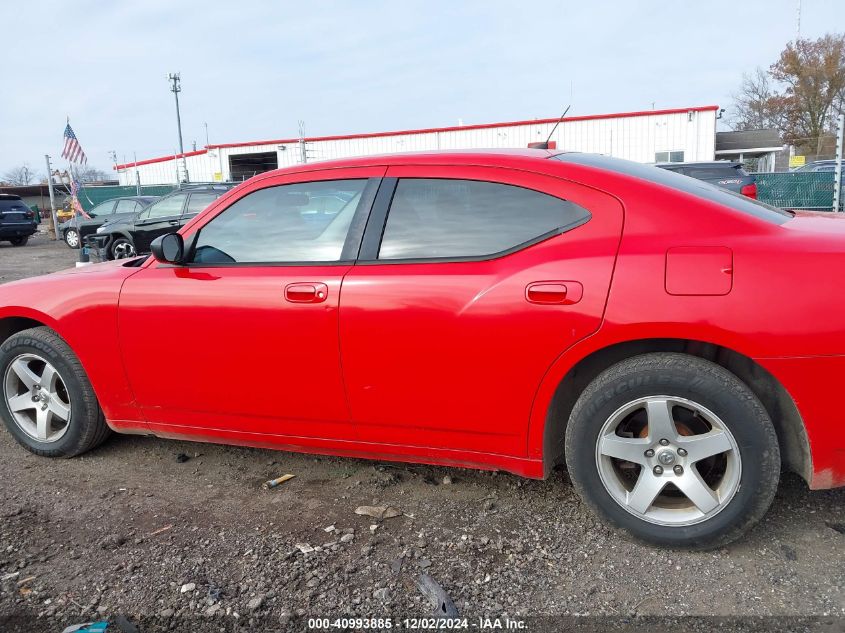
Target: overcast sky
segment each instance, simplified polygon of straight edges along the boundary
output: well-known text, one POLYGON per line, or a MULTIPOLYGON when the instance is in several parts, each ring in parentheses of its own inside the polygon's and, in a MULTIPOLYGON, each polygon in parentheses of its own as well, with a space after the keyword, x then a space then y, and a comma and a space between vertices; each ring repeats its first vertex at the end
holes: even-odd
MULTIPOLYGON (((121 162, 172 153, 178 144, 172 92, 168 92, 167 72, 181 71, 183 91, 180 95, 185 148, 205 146, 205 121, 211 143, 296 137, 298 119, 304 119, 308 136, 393 130, 556 116, 572 98, 571 115, 715 104, 727 107, 744 71, 771 64, 796 32, 796 0, 751 0, 716 4, 697 1, 642 0, 530 2, 458 1, 241 2, 150 0, 129 3, 82 0, 71 2, 0 2, 0 24, 4 25, 2 97, 0 101, 0 174, 25 162, 42 173, 46 152, 59 164, 65 116, 69 118, 91 165, 111 171, 110 149, 121 162)), ((801 34, 811 38, 845 25, 845 0, 802 0, 801 34)))

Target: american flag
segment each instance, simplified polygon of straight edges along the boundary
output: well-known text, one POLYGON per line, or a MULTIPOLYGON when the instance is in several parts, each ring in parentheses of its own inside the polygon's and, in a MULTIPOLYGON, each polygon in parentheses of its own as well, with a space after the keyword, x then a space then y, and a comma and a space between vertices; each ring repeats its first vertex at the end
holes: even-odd
POLYGON ((71 208, 75 214, 79 215, 90 220, 91 216, 85 212, 78 198, 81 187, 79 181, 75 178, 73 178, 71 184, 71 208))
POLYGON ((65 139, 64 149, 61 155, 72 163, 87 164, 87 158, 81 147, 81 146, 69 123, 66 126, 64 133, 64 141, 65 139))

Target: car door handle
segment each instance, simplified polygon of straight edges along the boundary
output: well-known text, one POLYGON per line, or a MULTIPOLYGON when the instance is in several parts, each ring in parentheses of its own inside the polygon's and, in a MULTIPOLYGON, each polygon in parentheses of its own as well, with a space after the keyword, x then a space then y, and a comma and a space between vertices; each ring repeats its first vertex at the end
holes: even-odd
POLYGON ((574 304, 581 300, 583 293, 583 286, 579 282, 571 281, 544 281, 529 284, 526 286, 525 297, 528 302, 538 304, 548 304, 569 305, 574 304))
POLYGON ((177 220, 171 220, 167 223, 173 226, 175 226, 179 224, 179 221, 177 220))
POLYGON ((306 283, 294 283, 288 284, 285 288, 285 297, 287 301, 294 303, 320 303, 325 301, 328 294, 327 289, 327 285, 323 283, 308 282, 306 283))

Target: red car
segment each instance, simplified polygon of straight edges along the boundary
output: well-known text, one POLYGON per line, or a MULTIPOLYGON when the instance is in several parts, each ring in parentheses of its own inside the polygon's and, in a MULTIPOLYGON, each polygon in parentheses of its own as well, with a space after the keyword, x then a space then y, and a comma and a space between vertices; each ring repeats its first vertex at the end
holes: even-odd
POLYGON ((816 490, 845 484, 845 436, 838 392, 845 369, 845 305, 837 275, 845 249, 845 221, 797 216, 665 170, 600 156, 526 150, 402 155, 325 162, 262 174, 227 193, 179 231, 156 240, 153 256, 86 267, 0 286, 0 367, 5 425, 19 443, 41 456, 69 457, 90 450, 113 431, 340 455, 504 470, 539 479, 564 462, 578 492, 600 515, 643 539, 672 546, 713 546, 731 541, 764 515, 774 496, 782 465, 798 473, 816 490))

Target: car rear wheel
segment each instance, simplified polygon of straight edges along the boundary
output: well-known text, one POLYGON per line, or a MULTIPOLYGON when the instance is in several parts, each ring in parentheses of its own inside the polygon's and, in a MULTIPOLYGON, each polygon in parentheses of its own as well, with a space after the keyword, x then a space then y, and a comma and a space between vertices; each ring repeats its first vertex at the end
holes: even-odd
POLYGON ((67 245, 71 248, 75 249, 79 248, 80 244, 80 239, 78 231, 74 229, 68 229, 65 233, 65 241, 67 245))
POLYGON ((0 414, 7 429, 20 444, 35 454, 51 457, 71 457, 92 449, 106 439, 110 433, 92 387, 79 360, 64 340, 49 328, 37 327, 14 334, 0 346, 0 376, 3 400, 0 404, 0 414))
POLYGON ((572 412, 566 434, 566 459, 572 483, 585 501, 611 523, 644 540, 670 546, 703 548, 720 546, 739 537, 765 514, 774 496, 779 479, 780 455, 776 434, 767 412, 752 391, 731 372, 709 361, 681 354, 658 353, 639 356, 620 362, 599 375, 580 396, 572 412))
POLYGON ((114 240, 111 247, 111 259, 120 259, 132 257, 136 256, 136 251, 132 242, 128 238, 120 237, 114 240))
POLYGON ((19 237, 11 238, 10 241, 13 246, 23 246, 27 244, 28 240, 28 236, 23 236, 19 237))

